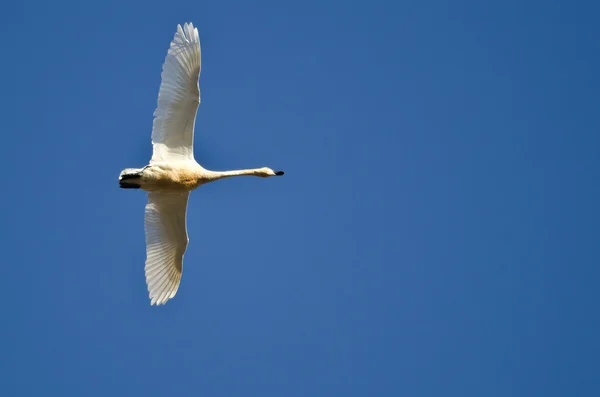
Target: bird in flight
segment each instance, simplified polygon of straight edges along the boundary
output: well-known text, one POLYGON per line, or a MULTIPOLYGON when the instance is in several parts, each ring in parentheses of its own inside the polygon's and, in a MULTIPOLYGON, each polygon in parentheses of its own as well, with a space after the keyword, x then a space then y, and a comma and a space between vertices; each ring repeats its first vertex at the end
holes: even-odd
POLYGON ((148 192, 148 202, 145 208, 145 224, 146 246, 145 274, 151 305, 163 305, 176 294, 181 280, 184 253, 189 242, 186 225, 186 214, 188 199, 191 191, 206 183, 234 176, 250 175, 265 178, 285 174, 267 167, 229 171, 212 171, 204 168, 196 162, 193 152, 194 127, 197 110, 200 102, 199 77, 201 66, 200 41, 198 31, 191 22, 178 26, 163 65, 157 107, 154 113, 152 133, 153 153, 149 164, 142 168, 127 168, 120 173, 119 184, 122 189, 141 189, 148 192))

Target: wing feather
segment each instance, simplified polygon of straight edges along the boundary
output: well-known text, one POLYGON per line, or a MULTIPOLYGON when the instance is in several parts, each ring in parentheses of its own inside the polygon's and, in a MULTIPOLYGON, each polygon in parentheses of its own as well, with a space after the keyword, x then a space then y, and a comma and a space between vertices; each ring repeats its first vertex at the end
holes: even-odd
POLYGON ((153 150, 151 162, 186 160, 194 159, 193 152, 194 124, 200 99, 200 93, 198 81, 201 68, 200 42, 197 28, 190 23, 186 23, 183 27, 179 25, 172 41, 163 65, 157 107, 154 113, 154 117, 152 134, 153 150))
POLYGON ((189 192, 179 193, 149 192, 145 214, 146 254, 145 273, 151 305, 160 305, 165 303, 170 299, 174 297, 178 289, 182 275, 183 257, 189 241, 186 228, 186 214, 189 192))

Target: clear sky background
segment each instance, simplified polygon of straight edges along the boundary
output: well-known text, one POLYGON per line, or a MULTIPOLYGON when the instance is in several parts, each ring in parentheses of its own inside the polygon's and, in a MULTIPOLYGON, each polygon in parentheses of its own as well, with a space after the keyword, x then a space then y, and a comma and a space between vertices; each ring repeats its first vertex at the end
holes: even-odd
POLYGON ((3 5, 0 20, 2 39, 2 223, 0 389, 1 396, 487 396, 600 396, 600 267, 600 225, 599 6, 592 1, 357 1, 152 1, 26 1, 3 5), (266 166, 287 171, 283 178, 235 178, 205 186, 191 194, 188 212, 189 243, 181 286, 176 298, 159 308, 149 306, 143 270, 145 255, 143 223, 145 193, 117 188, 120 169, 145 165, 151 156, 150 134, 163 61, 177 24, 188 21, 198 25, 202 46, 201 103, 196 124, 196 159, 213 170, 266 166))

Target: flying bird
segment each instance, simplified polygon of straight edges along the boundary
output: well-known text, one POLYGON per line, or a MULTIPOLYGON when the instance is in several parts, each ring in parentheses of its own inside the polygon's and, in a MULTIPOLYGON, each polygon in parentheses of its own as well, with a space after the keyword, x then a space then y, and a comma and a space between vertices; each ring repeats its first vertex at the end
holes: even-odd
POLYGON ((122 189, 141 189, 148 192, 148 202, 145 208, 145 224, 146 246, 145 274, 151 305, 162 305, 176 295, 181 281, 184 254, 189 242, 186 224, 186 213, 189 196, 191 191, 206 183, 229 177, 249 175, 265 178, 285 174, 267 167, 229 171, 212 171, 204 168, 195 161, 193 150, 194 127, 197 110, 200 102, 199 77, 201 66, 201 54, 198 30, 190 23, 178 26, 163 65, 157 107, 154 113, 152 133, 153 154, 149 164, 142 168, 127 168, 120 173, 119 184, 122 189))

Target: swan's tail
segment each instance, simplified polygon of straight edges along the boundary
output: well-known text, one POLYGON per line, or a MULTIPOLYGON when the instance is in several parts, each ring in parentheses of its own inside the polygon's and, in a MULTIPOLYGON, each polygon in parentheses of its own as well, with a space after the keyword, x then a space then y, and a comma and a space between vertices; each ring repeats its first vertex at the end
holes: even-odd
POLYGON ((123 170, 120 174, 119 179, 119 186, 126 189, 128 188, 135 189, 140 189, 139 179, 141 178, 143 169, 128 168, 123 170))

